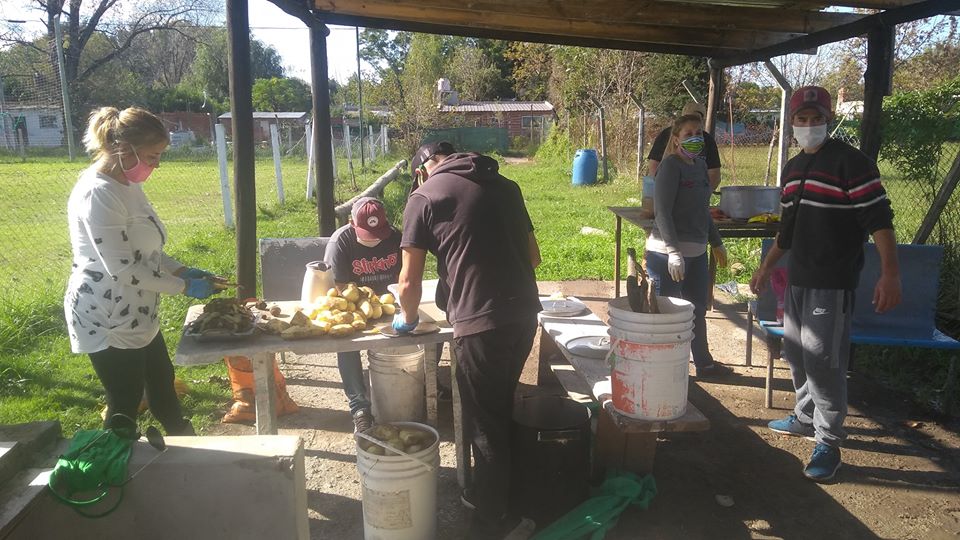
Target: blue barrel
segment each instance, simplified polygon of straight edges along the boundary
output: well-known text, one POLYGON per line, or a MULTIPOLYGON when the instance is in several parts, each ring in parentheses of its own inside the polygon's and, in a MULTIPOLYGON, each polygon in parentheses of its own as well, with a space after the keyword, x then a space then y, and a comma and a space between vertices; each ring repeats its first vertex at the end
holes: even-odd
POLYGON ((573 162, 572 179, 573 185, 591 185, 597 183, 598 163, 599 163, 597 151, 594 149, 578 149, 573 162))

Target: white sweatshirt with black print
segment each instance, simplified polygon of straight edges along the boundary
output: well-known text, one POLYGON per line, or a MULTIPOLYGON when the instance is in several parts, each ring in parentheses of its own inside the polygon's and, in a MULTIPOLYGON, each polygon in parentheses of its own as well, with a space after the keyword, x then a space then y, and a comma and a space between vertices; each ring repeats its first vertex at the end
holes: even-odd
POLYGON ((167 232, 143 191, 141 184, 122 184, 91 167, 82 173, 70 196, 67 208, 73 256, 72 270, 64 300, 65 314, 73 353, 93 353, 107 348, 134 349, 144 347, 159 333, 159 293, 178 294, 183 290, 185 282, 172 274, 181 264, 163 253, 167 232))

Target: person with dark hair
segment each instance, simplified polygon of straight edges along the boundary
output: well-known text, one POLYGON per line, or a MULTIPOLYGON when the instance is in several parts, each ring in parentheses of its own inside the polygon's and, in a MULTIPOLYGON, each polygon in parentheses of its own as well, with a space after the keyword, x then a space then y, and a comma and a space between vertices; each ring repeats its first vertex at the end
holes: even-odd
POLYGON ((833 119, 831 97, 823 87, 809 86, 795 90, 788 108, 795 137, 803 151, 788 161, 783 171, 782 216, 778 237, 749 283, 755 294, 765 288, 777 263, 789 249, 788 286, 785 294, 783 356, 790 365, 797 400, 792 414, 767 424, 773 432, 815 439, 816 444, 803 475, 819 483, 833 480, 841 465, 840 447, 847 436, 843 426, 847 412, 847 375, 854 296, 864 263, 863 243, 872 235, 881 261, 881 271, 872 300, 878 314, 894 308, 902 298, 893 214, 875 161, 854 147, 827 136, 827 124, 833 119))
MULTIPOLYGON (((718 147, 714 138, 709 132, 703 131, 704 146, 701 156, 705 161, 711 190, 716 190, 721 182, 721 162, 718 147)), ((647 156, 648 164, 648 175, 655 177, 660 164, 664 159, 664 155, 668 155, 672 152, 668 148, 671 138, 672 125, 663 129, 655 139, 647 156)), ((680 116, 698 115, 702 124, 705 120, 706 110, 703 105, 694 101, 689 101, 685 105, 680 116)))
POLYGON ((216 278, 212 273, 185 266, 163 252, 168 233, 141 188, 160 163, 161 156, 169 144, 168 134, 160 119, 146 110, 135 108, 121 110, 106 106, 91 113, 84 141, 95 162, 80 175, 66 206, 74 261, 63 304, 73 353, 87 353, 106 393, 105 427, 110 429, 117 422, 135 423, 144 392, 150 409, 169 435, 194 435, 192 425, 183 415, 174 386, 174 370, 160 329, 159 312, 160 294, 181 294, 200 299, 214 295, 216 278))
MULTIPOLYGON (((351 281, 360 286, 368 286, 378 295, 388 293, 387 286, 397 281, 401 265, 400 248, 401 234, 389 222, 384 204, 376 198, 362 197, 355 202, 352 208, 350 222, 336 230, 331 236, 326 249, 325 259, 332 267, 336 287, 342 292, 351 281)), ((337 352, 338 369, 348 401, 355 432, 362 432, 372 427, 374 421, 364 379, 359 351, 337 352)))
POLYGON ((702 157, 704 142, 700 116, 686 115, 677 119, 672 126, 667 155, 660 165, 655 180, 655 227, 651 229, 645 244, 647 270, 659 295, 686 299, 694 305, 694 334, 691 350, 697 378, 730 374, 729 368, 715 362, 709 350, 705 315, 712 285, 708 269, 707 250, 710 246, 719 266, 726 266, 726 251, 718 231, 709 212, 709 202, 711 193, 706 164, 702 157))
POLYGON ((525 539, 533 532, 533 521, 510 513, 511 430, 514 394, 537 329, 537 314, 541 308, 534 270, 541 260, 533 228, 518 185, 500 174, 497 160, 475 153, 456 153, 448 142, 424 144, 410 161, 417 186, 410 195, 404 213, 401 247, 403 263, 399 279, 400 310, 392 325, 401 334, 416 328, 427 251, 435 255, 444 298, 437 298, 454 330, 453 349, 456 357, 465 433, 474 453, 474 487, 462 497, 464 503, 475 508, 469 539, 525 539))

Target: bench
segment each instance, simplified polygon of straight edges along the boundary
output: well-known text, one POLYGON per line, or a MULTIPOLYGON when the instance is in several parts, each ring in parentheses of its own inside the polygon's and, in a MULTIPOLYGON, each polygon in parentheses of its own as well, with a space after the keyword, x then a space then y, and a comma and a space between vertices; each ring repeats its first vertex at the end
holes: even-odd
POLYGON ((607 325, 594 314, 590 312, 576 317, 553 317, 540 314, 539 361, 538 386, 544 386, 557 380, 571 398, 582 403, 598 402, 600 406, 594 455, 595 464, 643 474, 651 473, 659 432, 704 431, 710 428, 710 422, 694 405, 688 402, 685 415, 678 419, 667 421, 647 421, 630 418, 616 411, 612 405, 611 370, 606 360, 581 356, 572 353, 562 345, 575 337, 607 335, 607 325))
MULTIPOLYGON (((865 243, 865 262, 856 292, 851 332, 851 346, 858 344, 955 350, 960 350, 960 343, 938 330, 935 324, 941 262, 943 254, 943 246, 908 244, 897 244, 903 294, 901 302, 895 309, 883 314, 876 313, 872 305, 873 291, 880 274, 880 259, 874 243, 865 243)), ((765 390, 765 407, 772 408, 772 386, 774 359, 779 358, 784 327, 775 320, 776 298, 769 284, 755 302, 748 303, 748 319, 746 353, 747 365, 751 365, 753 328, 755 318, 765 342, 768 354, 765 390)), ((763 240, 762 251, 764 257, 772 244, 772 240, 763 240)), ((789 256, 788 251, 776 266, 785 266, 789 256)), ((951 374, 955 371, 955 356, 951 361, 951 374)), ((951 390, 952 381, 947 381, 947 391, 951 390)))

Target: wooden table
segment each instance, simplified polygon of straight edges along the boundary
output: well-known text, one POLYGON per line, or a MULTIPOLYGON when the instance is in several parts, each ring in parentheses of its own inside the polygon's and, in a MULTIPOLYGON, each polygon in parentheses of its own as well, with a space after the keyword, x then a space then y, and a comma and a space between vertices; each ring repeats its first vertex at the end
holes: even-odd
MULTIPOLYGON (((655 226, 654 219, 639 207, 607 207, 616 216, 615 241, 615 297, 620 297, 621 275, 621 256, 622 220, 625 219, 644 230, 648 231, 655 226)), ((779 230, 779 223, 748 223, 744 221, 728 220, 714 220, 721 236, 727 238, 773 238, 779 230)), ((711 254, 710 268, 716 268, 711 254)))
MULTIPOLYGON (((324 336, 295 340, 286 340, 276 335, 258 334, 246 340, 221 342, 199 342, 194 338, 182 336, 173 361, 179 365, 196 365, 220 362, 225 356, 245 356, 250 358, 253 367, 256 401, 256 434, 277 434, 273 362, 277 353, 286 352, 305 354, 330 353, 420 345, 425 346, 424 363, 427 423, 437 426, 436 345, 453 340, 453 329, 438 310, 420 309, 421 320, 436 322, 440 325, 440 332, 417 336, 387 337, 380 334, 379 329, 390 324, 389 319, 379 323, 372 329, 346 336, 324 336)), ((203 305, 196 305, 189 308, 184 328, 202 312, 203 305)), ((283 313, 292 313, 301 302, 271 302, 280 306, 283 313)), ((451 358, 455 354, 451 346, 451 358)), ((461 419, 455 415, 455 423, 461 419)), ((454 383, 455 394, 458 389, 454 383)))
POLYGON ((607 325, 591 312, 587 311, 583 315, 572 317, 552 317, 540 313, 540 374, 542 382, 546 370, 553 373, 571 398, 584 403, 594 401, 600 402, 602 411, 599 419, 595 460, 614 467, 641 473, 649 473, 652 467, 658 432, 703 431, 709 429, 711 423, 693 404, 688 402, 685 414, 675 420, 651 421, 634 419, 621 414, 612 406, 611 369, 606 359, 590 358, 573 354, 562 345, 571 339, 582 336, 601 336, 607 334, 607 325))

